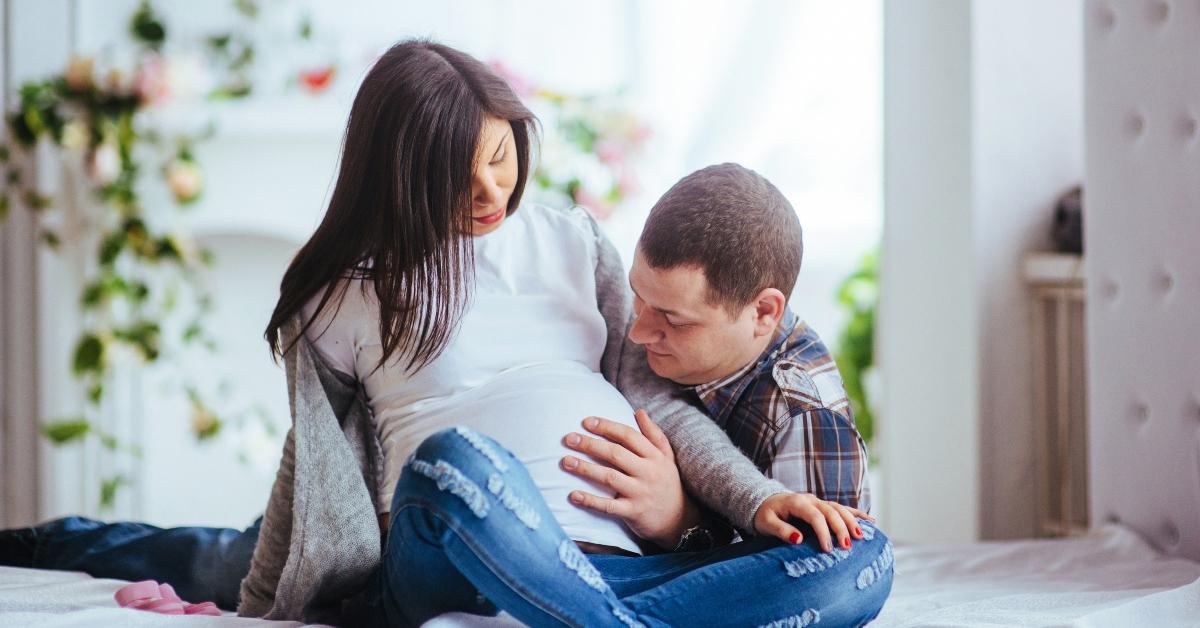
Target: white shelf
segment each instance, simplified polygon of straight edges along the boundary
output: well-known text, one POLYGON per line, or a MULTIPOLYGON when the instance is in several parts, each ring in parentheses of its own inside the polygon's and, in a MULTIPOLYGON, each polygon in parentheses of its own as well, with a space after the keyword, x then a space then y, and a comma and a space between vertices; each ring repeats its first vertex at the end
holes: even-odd
POLYGON ((273 100, 258 100, 254 99, 171 107, 143 112, 143 123, 167 134, 201 132, 211 120, 216 124, 216 139, 315 140, 338 140, 343 133, 349 112, 349 105, 330 96, 306 98, 301 97, 273 100))
POLYGON ((1080 255, 1074 254, 1040 252, 1027 255, 1023 261, 1023 274, 1026 281, 1031 284, 1083 285, 1085 278, 1084 258, 1080 255))

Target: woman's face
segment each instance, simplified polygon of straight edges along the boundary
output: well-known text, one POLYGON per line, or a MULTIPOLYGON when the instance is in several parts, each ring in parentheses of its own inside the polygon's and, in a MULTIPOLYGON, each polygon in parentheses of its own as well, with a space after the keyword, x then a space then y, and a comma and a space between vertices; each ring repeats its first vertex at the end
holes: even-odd
POLYGON ((472 181, 471 193, 472 235, 479 236, 495 231, 505 219, 509 200, 518 179, 518 165, 515 143, 513 139, 511 125, 504 119, 488 116, 485 120, 480 133, 472 181))

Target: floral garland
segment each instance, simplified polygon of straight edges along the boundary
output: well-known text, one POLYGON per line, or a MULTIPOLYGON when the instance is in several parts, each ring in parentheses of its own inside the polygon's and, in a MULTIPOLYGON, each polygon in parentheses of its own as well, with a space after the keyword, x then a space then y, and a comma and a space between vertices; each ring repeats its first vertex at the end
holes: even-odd
MULTIPOLYGON (((158 173, 180 211, 195 203, 203 194, 203 174, 191 147, 212 132, 166 138, 154 129, 139 129, 139 113, 169 95, 170 83, 162 50, 167 29, 148 1, 143 1, 130 20, 130 33, 138 48, 132 72, 114 66, 98 73, 94 59, 74 56, 63 74, 21 85, 18 92, 18 107, 4 118, 12 144, 0 144, 0 167, 6 171, 6 186, 0 197, 0 220, 5 219, 11 206, 21 204, 38 216, 40 240, 53 251, 61 248, 63 236, 40 218, 52 203, 27 181, 23 171, 34 163, 37 146, 51 142, 66 162, 81 165, 101 212, 89 213, 75 245, 87 246, 86 238, 95 238, 95 266, 83 288, 80 300, 85 328, 75 345, 71 364, 74 375, 86 385, 88 403, 82 415, 45 422, 41 433, 57 446, 93 437, 106 449, 140 458, 141 452, 96 427, 91 419, 99 410, 119 355, 134 355, 146 364, 160 362, 176 345, 165 337, 164 323, 172 313, 182 311, 181 300, 189 297, 193 305, 190 320, 175 334, 182 349, 194 344, 212 351, 217 344, 202 325, 213 301, 200 280, 202 271, 214 262, 210 250, 197 245, 184 230, 163 228, 164 216, 148 212, 142 200, 140 178, 150 161, 159 161, 158 173)), ((209 94, 210 99, 241 98, 251 92, 246 72, 253 58, 253 46, 245 39, 226 33, 208 38, 211 55, 225 75, 209 94)), ((223 423, 195 387, 183 386, 192 409, 194 434, 201 440, 217 435, 223 423)), ((117 474, 101 480, 101 509, 111 508, 117 489, 129 481, 117 474)), ((258 5, 248 0, 233 3, 243 17, 254 19, 258 5)))

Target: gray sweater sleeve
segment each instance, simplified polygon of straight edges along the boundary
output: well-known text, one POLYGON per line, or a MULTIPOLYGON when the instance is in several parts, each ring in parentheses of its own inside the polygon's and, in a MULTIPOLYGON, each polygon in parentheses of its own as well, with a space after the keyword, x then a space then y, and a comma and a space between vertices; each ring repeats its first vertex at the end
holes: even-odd
POLYGON ((779 482, 765 477, 751 461, 732 443, 727 434, 708 417, 688 390, 653 373, 646 360, 644 348, 628 340, 628 328, 633 319, 632 296, 619 254, 591 217, 588 221, 597 240, 598 256, 595 273, 598 307, 608 326, 608 338, 601 364, 602 374, 621 391, 635 408, 642 408, 664 431, 672 445, 685 487, 704 504, 747 533, 754 533, 753 519, 760 506, 769 496, 789 490, 779 482))
POLYGON ((239 616, 263 617, 270 611, 274 603, 278 583, 289 552, 292 524, 292 497, 294 478, 294 428, 289 430, 284 445, 281 463, 269 499, 253 554, 250 571, 241 584, 238 611, 239 616))

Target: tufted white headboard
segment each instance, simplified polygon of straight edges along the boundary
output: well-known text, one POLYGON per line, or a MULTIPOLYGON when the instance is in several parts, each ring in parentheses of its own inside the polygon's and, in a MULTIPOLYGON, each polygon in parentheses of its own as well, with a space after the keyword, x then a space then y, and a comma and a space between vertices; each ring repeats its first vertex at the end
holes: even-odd
POLYGON ((1118 520, 1136 529, 1165 552, 1200 560, 1200 0, 1088 0, 1085 19, 1085 112, 1086 128, 1085 249, 1088 283, 1089 457, 1093 524, 1118 520))

